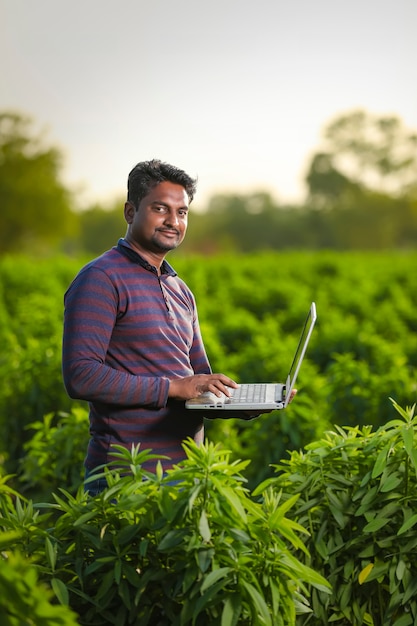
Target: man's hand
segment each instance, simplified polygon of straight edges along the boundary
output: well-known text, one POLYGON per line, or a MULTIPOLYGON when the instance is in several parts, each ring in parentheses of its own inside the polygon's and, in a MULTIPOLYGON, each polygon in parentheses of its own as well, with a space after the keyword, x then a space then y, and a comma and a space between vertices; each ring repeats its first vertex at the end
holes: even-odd
POLYGON ((229 388, 237 388, 238 384, 233 380, 225 375, 220 373, 213 374, 201 374, 178 379, 171 380, 169 388, 168 397, 178 400, 187 400, 196 397, 206 392, 211 392, 220 398, 222 393, 230 397, 229 388))

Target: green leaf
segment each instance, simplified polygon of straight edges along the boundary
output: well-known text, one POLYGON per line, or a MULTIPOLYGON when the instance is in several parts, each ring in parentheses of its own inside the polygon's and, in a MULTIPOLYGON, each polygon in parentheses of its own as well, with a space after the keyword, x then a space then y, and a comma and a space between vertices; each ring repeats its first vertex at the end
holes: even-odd
POLYGON ((100 586, 97 592, 96 598, 95 598, 97 602, 101 602, 105 597, 108 593, 111 588, 114 584, 115 577, 114 576, 114 571, 111 569, 106 573, 102 579, 100 586))
POLYGON ((406 564, 401 558, 398 562, 396 569, 396 578, 397 576, 398 580, 402 580, 404 576, 404 574, 407 568, 406 564))
POLYGON ((402 481, 404 479, 396 472, 391 473, 386 479, 383 477, 381 478, 380 491, 384 493, 395 490, 402 481))
POLYGON ((202 485, 198 483, 193 489, 189 497, 188 504, 190 514, 191 512, 195 501, 202 489, 202 485))
MULTIPOLYGON (((123 579, 120 584, 119 587, 118 592, 119 596, 123 601, 123 602, 126 608, 127 607, 130 611, 132 602, 131 600, 131 596, 129 591, 129 587, 125 579, 123 579)), ((127 623, 124 620, 123 624, 127 623)))
POLYGON ((160 460, 158 460, 156 466, 156 475, 159 481, 161 481, 163 477, 163 469, 162 464, 160 460))
POLYGON ((245 544, 250 542, 250 536, 243 530, 235 528, 228 528, 230 536, 241 543, 245 544))
POLYGON ((405 426, 404 425, 401 429, 401 434, 404 444, 406 450, 409 455, 413 449, 414 445, 414 431, 412 428, 405 426))
POLYGON ((280 598, 280 593, 279 588, 275 581, 271 577, 269 580, 269 586, 271 591, 272 601, 272 606, 274 616, 279 614, 280 598))
POLYGON ((130 524, 132 525, 127 525, 119 531, 117 535, 117 539, 118 543, 122 546, 131 542, 136 535, 138 535, 138 531, 140 530, 140 524, 130 524))
POLYGON ((416 513, 406 520, 399 529, 397 533, 397 537, 398 536, 404 533, 412 527, 417 523, 417 513, 416 513))
POLYGON ((348 517, 343 514, 339 507, 332 505, 329 504, 329 509, 336 521, 338 525, 341 529, 344 529, 348 520, 348 517))
POLYGON ((245 524, 247 521, 247 514, 238 495, 230 488, 226 486, 220 481, 212 475, 212 480, 214 484, 218 490, 220 494, 224 496, 241 519, 245 524))
POLYGON ((281 562, 292 570, 298 574, 299 578, 312 585, 319 590, 327 594, 331 593, 331 585, 321 574, 310 567, 302 563, 294 556, 288 553, 281 555, 281 562))
POLYGON ((340 594, 339 597, 339 601, 340 609, 343 611, 347 610, 346 609, 351 603, 352 587, 352 583, 349 581, 348 583, 341 585, 341 589, 338 590, 340 594))
POLYGON ((372 478, 376 478, 383 472, 386 467, 387 459, 389 451, 391 447, 391 443, 390 443, 382 449, 379 453, 375 462, 372 472, 372 478))
POLYGON ((80 526, 84 524, 96 516, 97 512, 96 510, 91 510, 82 515, 74 521, 74 527, 76 527, 80 526))
POLYGON ((140 587, 141 583, 140 576, 139 572, 133 566, 128 563, 124 562, 123 565, 123 573, 126 578, 130 584, 134 587, 140 587))
POLYGON ((374 556, 377 549, 372 541, 366 545, 364 549, 360 551, 358 555, 360 559, 365 558, 369 558, 374 556))
POLYGON ((237 594, 229 594, 225 600, 221 618, 221 626, 236 626, 238 622, 241 612, 241 597, 237 594))
POLYGON ((201 513, 200 519, 199 522, 199 530, 202 537, 205 542, 209 542, 211 538, 211 533, 210 528, 208 522, 206 511, 203 509, 201 513))
POLYGON ((216 551, 212 548, 206 548, 198 551, 197 558, 198 565, 201 572, 204 573, 207 571, 212 561, 216 551))
MULTIPOLYGON (((197 618, 201 611, 217 603, 220 599, 224 597, 224 588, 228 585, 229 581, 228 578, 220 578, 217 582, 209 587, 197 600, 194 607, 190 605, 188 607, 188 611, 192 610, 192 615, 193 619, 192 624, 196 624, 197 618)), ((188 624, 189 622, 183 618, 183 613, 181 624, 188 624)))
POLYGON ((375 532, 380 529, 387 524, 391 520, 388 518, 382 518, 376 517, 371 521, 363 527, 363 532, 369 533, 374 532, 375 532))
POLYGON ((158 551, 167 551, 181 544, 185 537, 187 532, 185 529, 176 529, 168 531, 168 532, 158 545, 158 551))
POLYGON ((400 618, 396 619, 392 626, 409 626, 413 624, 413 616, 408 613, 404 613, 400 618))
POLYGON ((229 567, 223 567, 215 570, 209 573, 205 578, 202 584, 201 589, 201 593, 203 593, 209 588, 222 578, 226 577, 233 569, 229 567))
POLYGON ((360 504, 359 508, 355 512, 355 516, 360 516, 364 514, 373 505, 376 498, 378 489, 377 485, 376 485, 370 489, 366 493, 362 498, 360 504))
POLYGON ((55 577, 51 579, 51 585, 54 592, 59 601, 63 605, 69 605, 69 595, 68 590, 65 584, 59 579, 55 577))
POLYGON ((414 448, 410 451, 409 456, 409 457, 415 470, 417 476, 417 449, 415 448, 414 448))
POLYGON ((409 601, 416 596, 417 592, 417 579, 414 579, 408 586, 406 590, 402 599, 402 603, 405 607, 409 601))
POLYGON ((277 520, 284 517, 287 512, 293 507, 299 498, 301 494, 295 494, 289 498, 281 504, 279 506, 276 510, 273 515, 277 520))
POLYGON ((268 607, 265 600, 255 587, 250 583, 242 579, 242 585, 245 589, 250 597, 252 601, 253 611, 252 613, 254 618, 253 623, 257 623, 258 616, 262 616, 261 617, 266 626, 272 626, 271 618, 268 607))
POLYGON ((56 545, 53 545, 49 537, 46 537, 45 542, 45 552, 48 564, 53 572, 55 570, 57 554, 56 545))
POLYGON ((121 576, 121 562, 120 558, 118 558, 115 560, 114 567, 114 578, 116 583, 119 584, 120 584, 121 576))

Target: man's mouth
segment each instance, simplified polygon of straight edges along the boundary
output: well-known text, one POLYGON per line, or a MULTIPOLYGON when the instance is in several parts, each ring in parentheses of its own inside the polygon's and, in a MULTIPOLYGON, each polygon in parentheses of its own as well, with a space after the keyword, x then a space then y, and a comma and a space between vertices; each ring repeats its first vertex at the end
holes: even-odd
POLYGON ((159 232, 170 237, 175 236, 179 236, 179 232, 177 230, 173 229, 158 229, 158 233, 159 232))

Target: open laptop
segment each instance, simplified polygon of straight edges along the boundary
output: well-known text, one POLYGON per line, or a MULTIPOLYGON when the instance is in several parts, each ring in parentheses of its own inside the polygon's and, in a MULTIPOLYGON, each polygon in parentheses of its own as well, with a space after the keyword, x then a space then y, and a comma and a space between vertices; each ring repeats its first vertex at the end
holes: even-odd
POLYGON ((262 411, 287 408, 290 399, 317 317, 316 306, 312 301, 293 360, 285 383, 258 383, 240 384, 238 389, 230 389, 232 395, 228 398, 224 393, 220 398, 210 392, 206 392, 195 398, 188 400, 185 404, 186 408, 196 410, 200 409, 209 410, 232 410, 236 411, 257 410, 262 411))

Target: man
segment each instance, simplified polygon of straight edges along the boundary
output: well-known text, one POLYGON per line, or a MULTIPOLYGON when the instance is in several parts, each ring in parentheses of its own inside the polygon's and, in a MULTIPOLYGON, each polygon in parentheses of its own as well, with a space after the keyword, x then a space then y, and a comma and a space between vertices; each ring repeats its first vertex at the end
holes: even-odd
MULTIPOLYGON (((113 248, 81 269, 66 293, 63 344, 63 378, 69 397, 88 400, 90 408, 90 439, 85 463, 87 475, 110 460, 112 443, 128 447, 139 442, 142 450, 150 448, 156 454, 169 456, 169 461, 162 460, 164 471, 186 457, 181 444, 188 436, 201 443, 204 437, 203 418, 200 411, 185 411, 184 401, 207 391, 229 394, 229 389, 237 387, 236 382, 222 373, 212 373, 200 333, 195 302, 192 293, 165 259, 166 254, 181 244, 187 229, 188 209, 194 197, 197 182, 181 170, 158 160, 138 163, 129 174, 127 200, 124 207, 124 214, 127 224, 126 236, 113 248)), ((152 460, 145 468, 154 472, 156 464, 152 460)))

